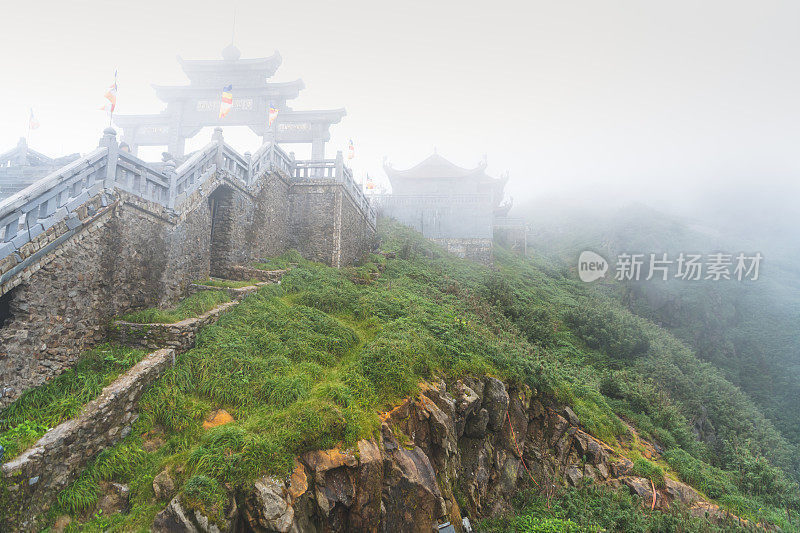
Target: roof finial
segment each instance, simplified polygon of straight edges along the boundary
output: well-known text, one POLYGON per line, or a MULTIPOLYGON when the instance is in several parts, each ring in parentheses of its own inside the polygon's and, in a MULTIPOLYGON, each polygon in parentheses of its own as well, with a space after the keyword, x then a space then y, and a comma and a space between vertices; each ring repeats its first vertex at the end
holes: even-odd
POLYGON ((234 7, 233 15, 232 28, 231 41, 229 45, 225 47, 222 51, 222 55, 225 60, 231 61, 235 61, 239 59, 241 55, 241 53, 234 43, 235 41, 236 17, 236 8, 234 7))
POLYGON ((232 32, 231 41, 231 45, 233 45, 235 41, 236 18, 236 7, 235 5, 233 11, 232 32))

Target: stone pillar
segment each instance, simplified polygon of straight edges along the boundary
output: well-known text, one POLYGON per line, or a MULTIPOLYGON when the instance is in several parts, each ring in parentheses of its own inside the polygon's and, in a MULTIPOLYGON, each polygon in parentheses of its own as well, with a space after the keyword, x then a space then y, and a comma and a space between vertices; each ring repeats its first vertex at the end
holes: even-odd
POLYGON ((321 138, 317 137, 312 140, 312 146, 311 161, 323 161, 325 158, 325 141, 321 138))
POLYGON ((181 134, 182 110, 177 110, 177 112, 173 113, 171 117, 169 129, 169 139, 168 151, 176 157, 179 158, 183 157, 185 150, 185 138, 181 134))
POLYGON ((224 142, 223 135, 221 127, 218 126, 214 128, 214 132, 212 136, 212 141, 216 142, 217 144, 216 166, 218 171, 224 170, 223 148, 224 142))
POLYGON ((100 141, 99 146, 102 147, 106 147, 108 150, 106 161, 106 173, 104 183, 104 189, 112 189, 115 183, 119 146, 116 137, 116 132, 112 127, 108 127, 103 132, 103 136, 100 141))
POLYGON ((177 182, 176 163, 170 154, 165 154, 164 174, 168 177, 170 181, 167 207, 171 209, 174 208, 177 194, 177 182))
POLYGON ((253 168, 252 159, 252 153, 248 151, 244 153, 244 157, 247 163, 247 173, 245 177, 245 183, 249 186, 254 179, 254 176, 252 176, 252 166, 253 168))
POLYGON ((335 178, 339 181, 344 181, 344 164, 343 153, 340 149, 336 154, 335 165, 335 178))

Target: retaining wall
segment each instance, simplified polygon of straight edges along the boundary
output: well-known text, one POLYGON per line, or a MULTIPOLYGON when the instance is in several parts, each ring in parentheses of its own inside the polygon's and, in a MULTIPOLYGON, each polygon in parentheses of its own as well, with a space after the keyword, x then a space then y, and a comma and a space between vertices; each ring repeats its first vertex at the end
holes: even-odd
POLYGON ((175 351, 171 349, 162 349, 151 353, 103 390, 98 398, 88 403, 77 418, 64 422, 50 431, 25 452, 2 466, 3 481, 0 485, 0 522, 3 531, 33 531, 44 525, 36 522, 48 509, 57 496, 101 450, 111 446, 129 434, 133 423, 137 419, 136 406, 142 394, 174 361, 175 351))

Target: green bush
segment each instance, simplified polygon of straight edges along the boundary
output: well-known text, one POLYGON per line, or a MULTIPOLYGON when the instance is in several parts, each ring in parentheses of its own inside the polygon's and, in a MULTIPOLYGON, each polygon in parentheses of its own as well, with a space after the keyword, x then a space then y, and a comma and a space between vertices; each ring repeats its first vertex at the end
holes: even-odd
POLYGON ((628 360, 644 355, 650 347, 650 341, 645 335, 637 319, 628 313, 616 311, 597 304, 569 310, 565 315, 565 321, 586 344, 591 348, 603 351, 610 356, 621 359, 628 360))
POLYGON ((665 487, 665 480, 663 468, 657 464, 644 458, 639 458, 634 461, 632 470, 632 474, 637 476, 646 478, 651 481, 656 487, 661 488, 665 487))

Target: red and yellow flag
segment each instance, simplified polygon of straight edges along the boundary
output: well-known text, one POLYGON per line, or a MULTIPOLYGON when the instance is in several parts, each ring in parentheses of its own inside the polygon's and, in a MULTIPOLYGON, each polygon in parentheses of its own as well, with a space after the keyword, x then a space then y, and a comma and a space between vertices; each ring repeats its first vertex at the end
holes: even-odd
POLYGON ((225 118, 230 111, 232 107, 232 85, 227 85, 229 86, 224 87, 221 97, 220 105, 219 118, 225 118))

